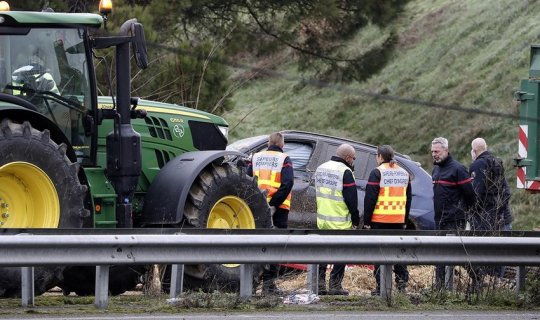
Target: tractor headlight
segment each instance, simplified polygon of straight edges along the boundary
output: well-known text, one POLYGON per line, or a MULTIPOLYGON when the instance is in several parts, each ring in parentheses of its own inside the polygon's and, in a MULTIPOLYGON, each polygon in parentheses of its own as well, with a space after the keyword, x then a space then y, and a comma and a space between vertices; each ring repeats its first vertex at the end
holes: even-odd
POLYGON ((219 129, 224 136, 224 137, 228 139, 228 132, 229 128, 225 126, 218 126, 219 129))

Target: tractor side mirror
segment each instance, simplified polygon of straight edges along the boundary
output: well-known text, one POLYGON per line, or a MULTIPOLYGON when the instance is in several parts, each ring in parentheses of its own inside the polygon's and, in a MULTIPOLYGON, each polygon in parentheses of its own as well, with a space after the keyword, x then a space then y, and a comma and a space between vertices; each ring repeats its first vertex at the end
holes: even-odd
POLYGON ((139 68, 144 69, 148 67, 148 61, 146 43, 144 33, 144 29, 142 24, 138 23, 136 19, 130 19, 123 23, 120 29, 120 33, 123 35, 130 36, 132 37, 131 43, 136 63, 139 68))

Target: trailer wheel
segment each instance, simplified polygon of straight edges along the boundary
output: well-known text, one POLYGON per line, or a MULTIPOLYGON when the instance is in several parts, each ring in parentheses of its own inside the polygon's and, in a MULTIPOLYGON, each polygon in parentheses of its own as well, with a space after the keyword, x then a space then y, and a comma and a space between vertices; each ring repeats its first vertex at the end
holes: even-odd
MULTIPOLYGON (((269 207, 264 196, 259 190, 254 179, 246 175, 245 169, 228 163, 220 165, 211 165, 201 172, 196 181, 191 187, 184 211, 184 217, 189 225, 199 228, 242 229, 271 228, 271 217, 269 207)), ((207 291, 216 290, 239 290, 239 264, 215 264, 201 265, 187 265, 185 269, 185 282, 187 288, 200 288, 207 291)), ((263 266, 255 266, 254 273, 254 282, 258 281, 263 266)))
MULTIPOLYGON (((17 123, 5 118, 0 124, 0 228, 81 228, 85 218, 89 216, 89 211, 85 209, 83 202, 88 188, 80 184, 78 177, 79 164, 71 162, 66 155, 66 144, 57 145, 51 138, 48 130, 39 131, 32 127, 29 122, 17 123)), ((35 271, 35 293, 40 294, 57 285, 61 279, 63 267, 37 267, 35 271)), ((21 295, 20 274, 19 268, 0 268, 0 297, 12 297, 21 295)))

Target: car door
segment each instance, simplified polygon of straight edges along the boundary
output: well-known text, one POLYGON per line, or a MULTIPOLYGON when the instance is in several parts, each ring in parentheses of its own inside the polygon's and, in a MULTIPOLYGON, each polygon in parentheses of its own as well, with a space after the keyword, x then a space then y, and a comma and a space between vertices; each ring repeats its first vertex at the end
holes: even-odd
POLYGON ((364 205, 364 200, 366 187, 371 171, 377 166, 376 159, 376 155, 370 150, 362 148, 355 148, 356 152, 356 159, 354 165, 355 169, 354 171, 355 181, 357 186, 358 200, 358 207, 361 219, 363 217, 364 205))
POLYGON ((311 182, 311 179, 314 172, 313 167, 315 168, 313 155, 317 146, 317 142, 313 140, 289 139, 285 138, 285 142, 284 151, 291 159, 293 163, 294 173, 294 184, 292 192, 291 209, 289 215, 289 225, 294 227, 303 228, 310 228, 314 226, 313 221, 313 214, 316 210, 315 189, 311 182))

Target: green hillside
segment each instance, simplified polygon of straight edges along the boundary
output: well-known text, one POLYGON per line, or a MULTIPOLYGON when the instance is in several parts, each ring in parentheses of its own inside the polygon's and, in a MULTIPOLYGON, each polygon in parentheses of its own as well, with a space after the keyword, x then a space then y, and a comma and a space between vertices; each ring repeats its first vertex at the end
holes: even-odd
MULTIPOLYGON (((493 151, 505 161, 509 183, 515 187, 515 171, 511 166, 511 160, 517 152, 517 120, 427 107, 371 98, 360 93, 367 92, 411 98, 445 104, 454 104, 469 108, 515 114, 519 111, 512 97, 519 84, 519 80, 527 76, 530 44, 540 43, 539 1, 489 0, 412 0, 393 28, 399 30, 400 42, 392 60, 381 72, 365 82, 343 86, 336 84, 323 88, 305 84, 299 80, 310 75, 297 73, 293 58, 285 54, 279 57, 277 70, 282 76, 262 77, 250 81, 235 93, 234 100, 236 108, 223 116, 230 122, 232 140, 277 130, 290 129, 313 131, 346 137, 373 144, 391 144, 399 151, 410 155, 430 173, 432 166, 429 150, 431 140, 438 135, 449 138, 451 153, 467 167, 471 162, 469 154, 471 140, 479 136, 484 137, 493 151)), ((514 229, 531 229, 540 225, 540 195, 530 195, 514 188, 512 205, 516 218, 514 229)), ((349 45, 348 50, 363 50, 371 43, 379 41, 381 31, 373 28, 363 31, 349 45)))

